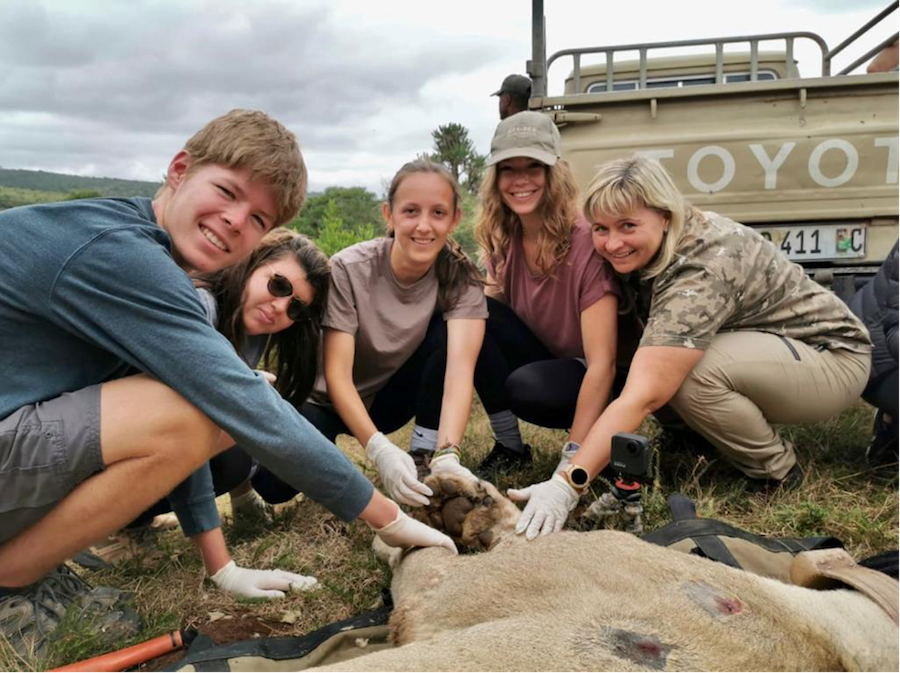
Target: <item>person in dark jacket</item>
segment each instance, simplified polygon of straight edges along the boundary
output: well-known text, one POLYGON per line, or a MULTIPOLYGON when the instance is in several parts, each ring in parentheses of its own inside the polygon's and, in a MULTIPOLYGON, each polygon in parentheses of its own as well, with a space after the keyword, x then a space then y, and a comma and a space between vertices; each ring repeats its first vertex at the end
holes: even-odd
POLYGON ((875 437, 867 452, 868 459, 875 464, 896 462, 898 453, 898 245, 896 242, 887 258, 875 276, 850 299, 850 308, 865 324, 869 331, 874 346, 872 366, 869 383, 861 396, 878 409, 875 420, 875 437))

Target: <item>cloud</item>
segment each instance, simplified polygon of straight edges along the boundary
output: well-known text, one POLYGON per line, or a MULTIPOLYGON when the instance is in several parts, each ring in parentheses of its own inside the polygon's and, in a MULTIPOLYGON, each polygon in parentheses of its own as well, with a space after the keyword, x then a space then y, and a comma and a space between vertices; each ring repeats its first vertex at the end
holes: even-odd
POLYGON ((845 0, 789 0, 788 5, 813 10, 823 14, 831 13, 834 14, 843 14, 871 8, 873 17, 877 14, 879 10, 885 7, 887 3, 883 0, 856 0, 852 3, 845 0))
MULTIPOLYGON (((476 146, 486 153, 497 120, 495 91, 505 74, 525 72, 525 60, 531 57, 531 3, 526 0, 456 0, 449 5, 411 0, 128 0, 0 0, 0 165, 155 181, 187 138, 211 118, 237 106, 264 109, 296 132, 309 163, 311 186, 316 190, 332 184, 363 185, 376 192, 401 164, 431 146, 431 130, 450 121, 466 125, 476 146)), ((720 0, 633 0, 610 11, 608 2, 555 0, 545 3, 548 52, 581 46, 799 30, 819 31, 832 47, 877 12, 880 2, 833 3, 829 0, 761 0, 724 6, 720 0), (845 3, 855 14, 842 13, 845 3)), ((551 69, 551 90, 558 92, 572 61, 563 59, 551 69)), ((800 43, 795 52, 802 66, 821 58, 800 43)))
POLYGON ((484 45, 461 53, 452 44, 428 46, 427 59, 424 45, 392 45, 392 49, 378 49, 377 41, 361 34, 361 27, 344 27, 333 22, 326 7, 286 2, 254 3, 134 3, 105 5, 102 14, 84 13, 75 5, 27 3, 6 6, 12 20, 0 22, 0 56, 7 64, 0 101, 3 110, 96 120, 125 128, 151 130, 186 123, 193 127, 197 117, 208 118, 234 106, 253 107, 265 103, 269 112, 285 120, 312 123, 351 121, 386 103, 413 103, 417 92, 433 73, 469 69, 489 56, 484 45))
POLYGON ((462 50, 453 41, 430 42, 425 35, 384 45, 367 23, 350 24, 339 20, 331 5, 288 2, 193 2, 65 3, 28 1, 5 2, 0 12, 0 135, 5 140, 3 164, 16 155, 31 163, 40 147, 55 153, 57 166, 74 164, 66 161, 83 155, 85 164, 104 165, 89 158, 93 152, 138 152, 162 138, 181 138, 167 150, 177 151, 180 142, 209 119, 237 106, 264 109, 297 132, 306 147, 326 143, 334 150, 361 150, 372 144, 363 120, 395 108, 416 109, 424 105, 420 92, 435 75, 467 72, 496 56, 497 48, 489 43, 471 44, 462 50), (111 141, 125 143, 113 149, 111 141))

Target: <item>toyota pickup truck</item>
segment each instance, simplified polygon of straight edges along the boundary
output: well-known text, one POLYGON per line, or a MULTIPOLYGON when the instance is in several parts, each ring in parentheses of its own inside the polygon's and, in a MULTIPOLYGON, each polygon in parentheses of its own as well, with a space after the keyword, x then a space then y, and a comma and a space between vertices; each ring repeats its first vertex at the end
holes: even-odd
POLYGON ((700 209, 716 211, 759 230, 818 280, 846 300, 880 265, 898 236, 898 71, 866 74, 863 65, 897 38, 897 34, 871 46, 852 65, 832 74, 833 57, 860 42, 869 29, 898 8, 895 2, 833 50, 816 33, 800 32, 568 49, 546 56, 543 40, 543 0, 533 0, 533 54, 526 67, 533 83, 529 107, 552 116, 561 131, 563 155, 572 166, 580 186, 585 188, 601 163, 636 152, 659 159, 689 200, 700 209), (812 76, 803 76, 794 57, 795 46, 805 40, 821 57, 812 76), (548 93, 548 71, 556 62, 570 61, 562 92, 548 93))

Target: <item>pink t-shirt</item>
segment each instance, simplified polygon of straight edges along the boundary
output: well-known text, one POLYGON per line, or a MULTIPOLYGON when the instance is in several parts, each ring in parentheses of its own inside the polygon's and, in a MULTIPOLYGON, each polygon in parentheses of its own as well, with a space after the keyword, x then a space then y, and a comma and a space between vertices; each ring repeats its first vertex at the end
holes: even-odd
POLYGON ((608 293, 620 296, 618 285, 606 262, 596 253, 592 243, 589 224, 580 214, 572 231, 571 247, 566 257, 554 270, 554 277, 533 274, 527 266, 520 234, 512 239, 501 278, 497 278, 493 259, 487 263, 488 271, 500 284, 511 308, 551 352, 558 357, 584 357, 581 327, 581 313, 608 293))

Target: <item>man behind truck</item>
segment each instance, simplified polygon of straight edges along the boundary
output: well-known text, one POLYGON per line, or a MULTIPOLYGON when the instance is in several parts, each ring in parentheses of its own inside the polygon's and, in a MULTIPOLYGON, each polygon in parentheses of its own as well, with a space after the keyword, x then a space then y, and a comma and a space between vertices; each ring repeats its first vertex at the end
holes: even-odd
POLYGON ((531 81, 528 77, 516 74, 511 74, 504 79, 499 90, 490 95, 499 96, 498 107, 500 118, 502 120, 514 114, 528 109, 528 101, 531 95, 531 81))

